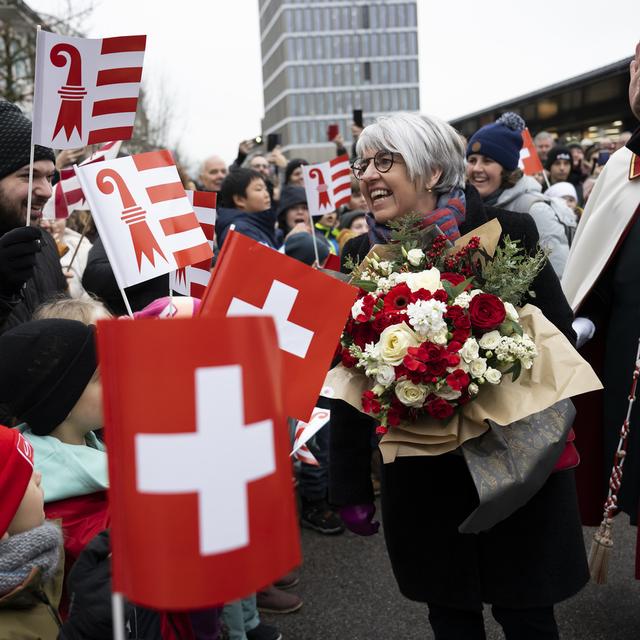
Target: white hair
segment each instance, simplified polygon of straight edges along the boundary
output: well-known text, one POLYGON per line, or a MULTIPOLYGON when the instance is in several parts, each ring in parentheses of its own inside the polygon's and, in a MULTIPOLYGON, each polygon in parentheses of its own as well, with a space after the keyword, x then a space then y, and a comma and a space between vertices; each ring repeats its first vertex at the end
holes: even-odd
POLYGON ((375 122, 364 129, 359 137, 356 148, 359 156, 366 150, 376 151, 383 150, 400 154, 405 162, 409 179, 419 188, 423 188, 435 172, 442 171, 441 175, 433 189, 440 193, 448 192, 457 187, 464 187, 465 175, 464 145, 460 134, 446 122, 434 116, 403 112, 380 117, 375 122))
POLYGON ((540 131, 534 138, 534 144, 535 144, 543 140, 548 139, 554 140, 554 138, 552 134, 546 131, 540 131))

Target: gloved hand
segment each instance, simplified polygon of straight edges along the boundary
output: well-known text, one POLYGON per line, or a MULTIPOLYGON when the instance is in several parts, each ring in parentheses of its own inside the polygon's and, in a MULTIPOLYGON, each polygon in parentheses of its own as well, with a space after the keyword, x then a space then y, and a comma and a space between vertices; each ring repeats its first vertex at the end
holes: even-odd
POLYGON ((19 227, 6 232, 0 239, 0 294, 13 295, 19 291, 24 284, 32 275, 36 259, 36 254, 41 251, 40 241, 41 237, 41 230, 34 227, 19 227))
POLYGON ((362 536, 368 536, 376 534, 379 529, 380 523, 372 520, 377 507, 372 503, 367 503, 363 504, 349 505, 340 508, 339 513, 346 527, 352 532, 362 536))
POLYGON ((572 322, 572 327, 575 332, 577 337, 576 344, 576 348, 581 348, 586 342, 592 338, 595 332, 595 325, 591 320, 585 317, 578 317, 572 322))

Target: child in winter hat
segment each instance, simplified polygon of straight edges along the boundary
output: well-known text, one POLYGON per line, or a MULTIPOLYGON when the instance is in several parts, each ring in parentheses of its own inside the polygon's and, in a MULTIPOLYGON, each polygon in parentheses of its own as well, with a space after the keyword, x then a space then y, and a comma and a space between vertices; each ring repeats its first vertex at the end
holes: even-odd
POLYGON ((57 610, 62 585, 62 565, 61 561, 62 538, 60 530, 53 524, 45 521, 40 475, 33 467, 33 448, 18 430, 0 426, 0 544, 0 627, 3 637, 28 638, 57 638, 59 626, 57 610))

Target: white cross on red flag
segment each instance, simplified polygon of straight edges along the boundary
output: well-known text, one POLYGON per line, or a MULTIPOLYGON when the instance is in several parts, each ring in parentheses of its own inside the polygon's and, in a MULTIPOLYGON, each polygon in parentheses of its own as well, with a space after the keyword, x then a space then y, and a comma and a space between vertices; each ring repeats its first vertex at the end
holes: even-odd
POLYGON ((187 197, 170 151, 162 150, 76 167, 76 174, 90 207, 118 283, 120 287, 127 287, 190 265, 213 259, 213 252, 187 197))
MULTIPOLYGON (((43 209, 43 219, 65 219, 76 209, 88 209, 89 206, 86 201, 73 167, 65 167, 60 172, 60 179, 53 187, 52 197, 48 200, 43 209)), ((111 141, 102 146, 88 158, 79 164, 82 166, 96 162, 116 158, 120 149, 122 141, 111 141)))
POLYGON ((232 230, 226 238, 203 299, 200 314, 204 316, 272 316, 276 324, 278 342, 282 355, 284 399, 286 415, 304 420, 310 417, 324 381, 346 320, 357 295, 357 289, 232 230))
MULTIPOLYGON (((211 274, 211 259, 185 267, 170 274, 170 286, 172 290, 179 294, 201 299, 203 296, 211 274)), ((213 251, 215 237, 216 203, 217 194, 213 192, 187 190, 186 194, 192 205, 201 227, 213 251)))
POLYGON ((116 140, 127 140, 132 137, 141 79, 146 41, 146 35, 124 36, 94 39, 65 36, 38 30, 36 48, 36 68, 34 90, 33 129, 33 143, 60 149, 76 148, 116 140))
POLYGON ((349 203, 351 196, 351 173, 348 155, 343 155, 323 163, 303 166, 304 183, 309 211, 312 217, 317 217, 336 210, 341 206, 349 203))
POLYGON ((243 597, 274 581, 300 563, 299 537, 291 478, 288 431, 282 409, 279 358, 273 323, 269 318, 170 319, 172 320, 100 321, 97 332, 104 403, 105 429, 109 458, 113 590, 151 608, 180 610, 209 607, 243 597))
POLYGON ((534 143, 528 128, 526 128, 522 131, 523 145, 520 151, 519 166, 525 175, 534 175, 542 172, 543 168, 534 143))

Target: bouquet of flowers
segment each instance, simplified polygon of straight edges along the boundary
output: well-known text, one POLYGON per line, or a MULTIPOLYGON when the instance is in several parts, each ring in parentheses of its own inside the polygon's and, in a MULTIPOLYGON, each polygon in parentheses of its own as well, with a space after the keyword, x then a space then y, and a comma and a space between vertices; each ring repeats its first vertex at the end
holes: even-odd
POLYGON ((361 288, 341 338, 340 349, 342 365, 365 373, 371 385, 362 393, 362 409, 379 423, 378 433, 383 434, 391 427, 425 417, 446 420, 459 408, 475 399, 486 385, 499 385, 506 375, 516 380, 523 369, 531 369, 538 354, 535 343, 520 325, 517 306, 547 258, 543 251, 529 257, 509 238, 491 255, 481 247, 480 237, 473 237, 463 246, 452 250, 449 243, 436 227, 424 232, 417 217, 407 216, 395 225, 392 243, 371 252, 355 270, 352 282, 361 288))

